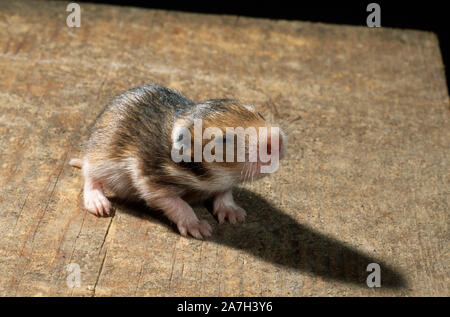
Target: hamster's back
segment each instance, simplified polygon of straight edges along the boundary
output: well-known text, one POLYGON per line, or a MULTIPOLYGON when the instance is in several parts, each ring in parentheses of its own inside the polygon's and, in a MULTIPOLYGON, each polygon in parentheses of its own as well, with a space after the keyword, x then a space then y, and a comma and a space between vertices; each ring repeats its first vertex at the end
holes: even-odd
POLYGON ((109 158, 114 159, 144 151, 156 155, 163 155, 170 147, 168 143, 175 116, 192 108, 196 104, 174 90, 158 85, 142 85, 119 94, 111 100, 95 120, 90 137, 85 146, 85 153, 90 156, 92 160, 109 158))

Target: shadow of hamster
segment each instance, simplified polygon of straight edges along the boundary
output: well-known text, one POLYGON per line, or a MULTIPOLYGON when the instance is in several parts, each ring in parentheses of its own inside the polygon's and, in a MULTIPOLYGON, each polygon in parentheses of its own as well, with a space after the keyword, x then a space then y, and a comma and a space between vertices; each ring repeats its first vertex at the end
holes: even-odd
MULTIPOLYGON (((324 279, 337 281, 367 287, 366 281, 369 274, 366 270, 369 263, 376 263, 380 265, 381 271, 381 287, 386 288, 397 289, 407 287, 407 282, 401 274, 387 264, 378 259, 369 256, 343 242, 317 232, 305 225, 299 223, 293 218, 272 205, 259 195, 242 188, 235 188, 234 193, 235 201, 246 210, 248 215, 245 222, 235 225, 225 224, 219 225, 209 221, 214 227, 213 235, 207 240, 218 244, 241 250, 268 262, 319 276, 324 279)), ((177 232, 176 228, 162 213, 152 210, 140 203, 125 203, 112 198, 112 201, 122 206, 121 210, 138 217, 142 217, 142 209, 148 210, 149 217, 144 217, 150 220, 155 219, 177 232)), ((200 219, 211 217, 206 210, 195 209, 200 219)), ((207 209, 210 210, 211 205, 209 200, 206 204, 207 209)))

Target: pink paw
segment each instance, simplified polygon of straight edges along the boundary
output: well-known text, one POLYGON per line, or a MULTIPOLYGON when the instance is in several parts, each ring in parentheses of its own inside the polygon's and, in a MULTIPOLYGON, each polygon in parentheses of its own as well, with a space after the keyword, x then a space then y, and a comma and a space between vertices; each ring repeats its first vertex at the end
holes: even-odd
POLYGON ((111 204, 109 201, 103 194, 100 190, 92 190, 86 193, 85 194, 85 201, 84 199, 85 204, 85 208, 91 213, 97 216, 104 216, 108 215, 109 217, 112 208, 111 204))
POLYGON ((186 237, 188 233, 192 236, 198 239, 204 239, 202 238, 211 236, 212 230, 211 226, 207 222, 203 220, 201 221, 197 219, 189 222, 184 222, 180 224, 177 225, 179 231, 181 235, 186 237))
POLYGON ((219 205, 221 206, 216 209, 215 209, 213 213, 218 219, 219 223, 223 223, 226 218, 231 224, 235 224, 237 222, 241 222, 245 220, 246 215, 246 211, 242 208, 236 205, 219 205))

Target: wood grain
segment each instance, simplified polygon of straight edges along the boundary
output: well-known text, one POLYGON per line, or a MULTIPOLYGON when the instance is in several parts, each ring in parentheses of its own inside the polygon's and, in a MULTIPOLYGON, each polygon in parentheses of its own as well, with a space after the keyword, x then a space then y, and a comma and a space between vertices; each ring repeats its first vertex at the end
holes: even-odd
POLYGON ((450 131, 449 100, 439 46, 435 34, 410 30, 343 26, 171 12, 101 5, 82 4, 81 28, 67 28, 65 2, 0 1, 0 296, 285 296, 354 295, 449 296, 449 221, 450 131), (240 226, 218 225, 206 208, 197 208, 199 216, 214 225, 214 235, 208 242, 182 238, 166 220, 143 206, 116 205, 113 218, 95 218, 81 208, 82 178, 79 171, 68 166, 68 160, 78 155, 90 125, 102 107, 116 92, 152 81, 174 88, 195 100, 230 96, 255 105, 269 118, 281 124, 288 132, 288 153, 277 174, 236 189, 237 200, 248 210, 248 220, 240 226), (373 261, 382 266, 382 288, 372 289, 365 286, 366 266, 373 261), (66 265, 77 262, 81 269, 81 287, 68 288, 66 265))

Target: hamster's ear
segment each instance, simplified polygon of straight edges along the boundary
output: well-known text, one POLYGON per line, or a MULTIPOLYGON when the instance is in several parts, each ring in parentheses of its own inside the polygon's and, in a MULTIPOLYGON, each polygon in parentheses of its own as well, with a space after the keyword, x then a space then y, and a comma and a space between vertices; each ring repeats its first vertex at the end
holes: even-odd
POLYGON ((192 125, 192 124, 189 120, 181 119, 175 122, 172 132, 172 138, 173 148, 177 150, 181 150, 182 148, 186 148, 190 146, 191 144, 191 133, 190 129, 192 125))

